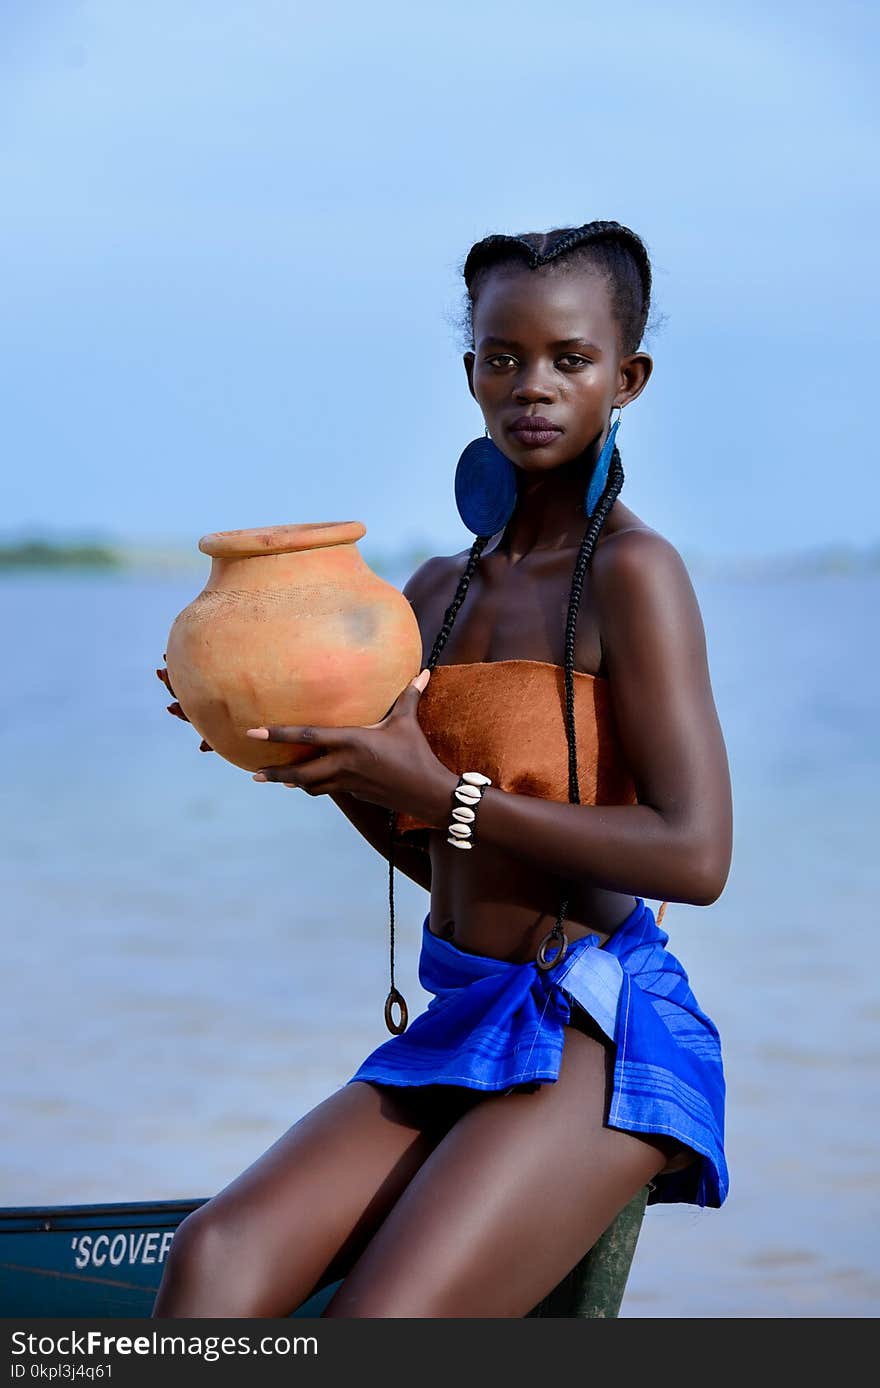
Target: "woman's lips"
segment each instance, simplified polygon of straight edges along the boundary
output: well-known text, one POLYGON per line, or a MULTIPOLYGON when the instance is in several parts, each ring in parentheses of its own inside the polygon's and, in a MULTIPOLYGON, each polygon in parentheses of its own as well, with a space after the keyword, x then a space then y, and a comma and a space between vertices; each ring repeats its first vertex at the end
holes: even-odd
POLYGON ((525 447, 536 447, 545 446, 551 443, 561 436, 562 431, 558 429, 539 429, 520 427, 512 427, 510 431, 514 438, 525 447))

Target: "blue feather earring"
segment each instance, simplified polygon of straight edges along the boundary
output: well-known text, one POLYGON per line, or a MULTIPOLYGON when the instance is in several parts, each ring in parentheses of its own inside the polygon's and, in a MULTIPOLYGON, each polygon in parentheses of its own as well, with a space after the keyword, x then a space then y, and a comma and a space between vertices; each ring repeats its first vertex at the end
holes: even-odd
POLYGON ((618 418, 611 427, 607 438, 594 468, 586 494, 585 509, 587 517, 590 517, 598 504, 606 485, 614 449, 616 436, 622 413, 622 406, 615 406, 618 410, 618 418))

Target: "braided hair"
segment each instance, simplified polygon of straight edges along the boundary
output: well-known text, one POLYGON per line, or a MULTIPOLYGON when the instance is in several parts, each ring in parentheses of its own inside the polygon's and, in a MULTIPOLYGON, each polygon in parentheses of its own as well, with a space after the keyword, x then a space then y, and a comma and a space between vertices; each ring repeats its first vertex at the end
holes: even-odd
MULTIPOLYGON (((473 349, 473 311, 481 288, 490 270, 524 265, 530 269, 549 267, 568 270, 586 267, 606 277, 624 356, 638 350, 645 330, 651 300, 652 274, 646 245, 633 231, 616 222, 594 221, 575 228, 558 228, 545 233, 491 234, 471 247, 462 267, 466 290, 463 324, 469 347, 473 349)), ((623 485, 624 475, 619 450, 615 444, 604 490, 588 521, 573 569, 567 609, 564 649, 565 722, 568 752, 569 802, 580 803, 574 704, 574 661, 576 629, 584 580, 605 521, 623 485)), ((430 654, 426 667, 433 672, 466 596, 481 555, 491 536, 476 537, 430 654)), ((403 1031, 406 1025, 406 1005, 394 985, 394 848, 397 814, 389 810, 389 883, 391 988, 386 1005, 386 1022, 392 1031, 403 1031), (392 1024, 390 1007, 395 1001, 402 1011, 399 1025, 392 1024)), ((562 944, 562 926, 568 906, 568 896, 562 900, 551 935, 562 944)))

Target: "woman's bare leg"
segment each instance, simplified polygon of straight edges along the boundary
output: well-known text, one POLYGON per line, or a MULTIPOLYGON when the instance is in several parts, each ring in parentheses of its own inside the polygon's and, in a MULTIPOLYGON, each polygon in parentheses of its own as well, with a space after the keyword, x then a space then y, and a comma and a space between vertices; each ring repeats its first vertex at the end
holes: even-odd
POLYGON ((345 1085, 306 1114, 242 1174, 182 1222, 175 1234, 152 1313, 153 1317, 274 1317, 287 1315, 306 1299, 326 1273, 343 1276, 424 1161, 473 1096, 435 1086, 429 1091, 391 1091, 363 1081, 345 1085))
POLYGON ((670 1146, 603 1126, 614 1055, 600 1041, 568 1026, 558 1081, 532 1093, 490 1094, 464 1112, 413 1177, 323 1312, 325 1317, 523 1317, 570 1271, 626 1204, 666 1165, 670 1146))

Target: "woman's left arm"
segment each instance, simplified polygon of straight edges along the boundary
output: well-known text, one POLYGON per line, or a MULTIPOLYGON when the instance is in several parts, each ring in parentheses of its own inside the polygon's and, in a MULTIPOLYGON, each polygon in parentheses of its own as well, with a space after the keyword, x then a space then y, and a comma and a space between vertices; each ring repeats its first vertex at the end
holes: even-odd
POLYGON ((721 895, 729 873, 732 854, 732 798, 728 760, 711 687, 703 622, 687 569, 676 549, 657 532, 631 529, 608 537, 594 555, 591 573, 613 709, 624 757, 633 778, 639 804, 622 806, 583 806, 542 800, 489 787, 478 809, 478 838, 570 879, 587 878, 599 887, 655 899, 709 905, 721 895))

